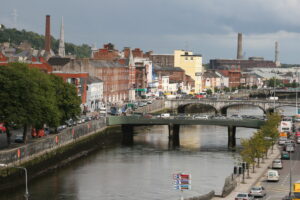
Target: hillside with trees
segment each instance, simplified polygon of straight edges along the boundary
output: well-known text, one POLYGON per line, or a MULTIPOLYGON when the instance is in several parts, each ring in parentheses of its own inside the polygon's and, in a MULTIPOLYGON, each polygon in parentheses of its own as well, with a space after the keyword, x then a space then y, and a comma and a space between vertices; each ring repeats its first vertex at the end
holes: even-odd
MULTIPOLYGON (((34 49, 38 49, 39 50, 44 48, 44 35, 41 35, 31 31, 22 30, 18 30, 14 28, 12 29, 6 28, 2 24, 2 28, 0 30, 0 43, 6 42, 10 42, 13 46, 17 46, 21 44, 22 42, 26 41, 31 44, 34 49)), ((79 46, 72 43, 65 43, 65 45, 66 55, 70 54, 75 55, 80 58, 86 57, 90 57, 91 53, 91 48, 88 44, 83 44, 79 46)), ((57 54, 58 50, 59 42, 60 41, 52 37, 52 50, 57 54)))

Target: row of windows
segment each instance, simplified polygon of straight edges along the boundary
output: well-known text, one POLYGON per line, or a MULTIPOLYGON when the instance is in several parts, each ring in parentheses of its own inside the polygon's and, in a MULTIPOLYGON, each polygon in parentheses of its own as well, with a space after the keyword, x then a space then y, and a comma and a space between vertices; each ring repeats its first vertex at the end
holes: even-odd
MULTIPOLYGON (((189 57, 185 57, 185 60, 189 60, 189 57)), ((193 60, 193 57, 190 57, 190 60, 193 60)))

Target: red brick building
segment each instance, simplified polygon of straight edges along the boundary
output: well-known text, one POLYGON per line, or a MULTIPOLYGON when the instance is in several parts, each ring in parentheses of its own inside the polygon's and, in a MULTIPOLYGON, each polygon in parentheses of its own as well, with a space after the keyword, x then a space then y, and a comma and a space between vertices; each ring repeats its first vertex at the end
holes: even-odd
POLYGON ((58 75, 56 76, 62 77, 65 82, 72 84, 77 88, 77 95, 81 97, 82 105, 86 104, 87 90, 87 82, 89 75, 88 73, 71 73, 57 72, 53 72, 53 74, 58 75))
POLYGON ((57 59, 53 60, 49 59, 48 61, 53 67, 53 71, 60 71, 66 73, 87 73, 102 80, 103 82, 103 97, 105 102, 115 103, 124 100, 128 99, 129 85, 129 70, 128 66, 119 64, 121 63, 115 62, 102 60, 88 59, 75 59, 63 60, 57 59))
POLYGON ((241 70, 239 66, 231 66, 231 67, 226 69, 222 69, 216 70, 224 76, 228 77, 229 81, 229 86, 230 88, 235 87, 237 87, 241 85, 241 79, 242 75, 241 74, 241 70))
POLYGON ((110 43, 106 44, 104 44, 103 48, 98 50, 99 51, 93 51, 92 54, 92 58, 96 60, 100 60, 113 61, 117 61, 120 57, 118 50, 114 49, 114 45, 110 43))

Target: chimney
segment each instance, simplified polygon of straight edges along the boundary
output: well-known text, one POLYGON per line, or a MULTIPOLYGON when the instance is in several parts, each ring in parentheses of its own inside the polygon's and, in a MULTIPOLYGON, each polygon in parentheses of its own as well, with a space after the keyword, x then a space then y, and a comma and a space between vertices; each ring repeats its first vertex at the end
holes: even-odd
POLYGON ((51 42, 50 27, 50 15, 46 15, 46 21, 45 36, 45 47, 44 47, 46 52, 50 53, 51 46, 51 42))
POLYGON ((280 67, 281 63, 280 65, 279 56, 279 44, 276 40, 275 45, 275 63, 276 67, 280 67))
POLYGON ((238 37, 237 52, 237 59, 243 59, 243 56, 242 51, 243 53, 242 46, 242 33, 238 33, 238 37))

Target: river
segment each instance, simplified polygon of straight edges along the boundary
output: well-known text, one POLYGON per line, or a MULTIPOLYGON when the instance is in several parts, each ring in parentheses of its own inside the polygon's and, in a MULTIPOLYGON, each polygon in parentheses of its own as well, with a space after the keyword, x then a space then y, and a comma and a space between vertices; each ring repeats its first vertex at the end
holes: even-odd
MULTIPOLYGON (((211 126, 182 126, 180 130, 180 148, 175 149, 169 148, 168 139, 168 131, 166 126, 155 126, 151 127, 143 127, 135 128, 134 146, 130 147, 126 147, 120 146, 115 148, 97 151, 92 154, 71 163, 65 167, 38 178, 29 182, 29 187, 30 199, 35 200, 93 200, 97 199, 110 200, 172 200, 179 199, 180 195, 179 191, 174 190, 172 176, 174 173, 183 172, 192 174, 192 189, 183 193, 185 197, 195 196, 207 193, 214 189, 217 194, 220 194, 226 177, 232 173, 234 164, 239 162, 239 158, 238 153, 227 150, 227 127, 211 126)), ((241 108, 228 108, 228 115, 235 114, 262 115, 262 111, 258 108, 254 107, 245 107, 241 108)), ((0 199, 19 200, 24 199, 24 186, 14 189, 14 192, 4 192, 0 195, 0 199)), ((240 146, 240 139, 251 137, 256 129, 242 128, 237 128, 237 146, 240 146)), ((294 108, 287 107, 283 109, 286 115, 290 115, 294 114, 294 108)))

